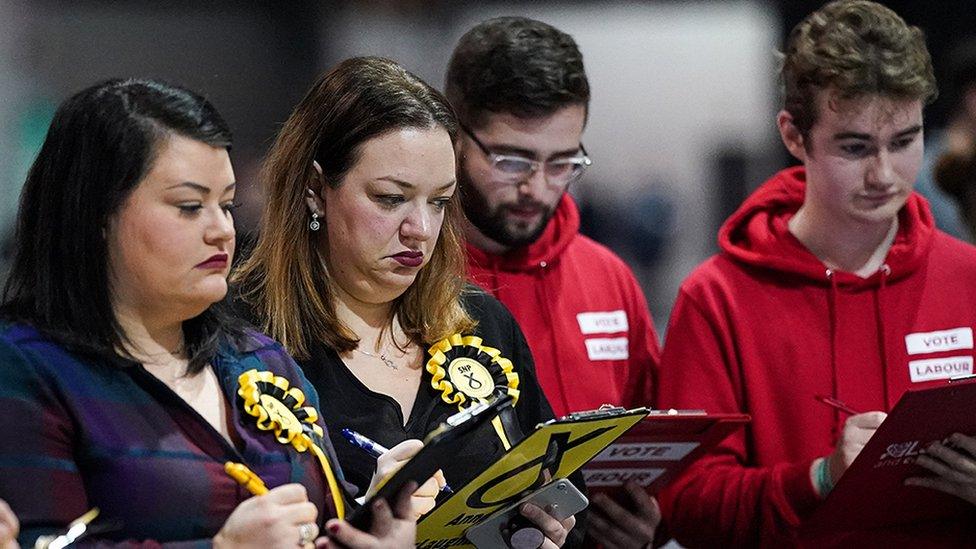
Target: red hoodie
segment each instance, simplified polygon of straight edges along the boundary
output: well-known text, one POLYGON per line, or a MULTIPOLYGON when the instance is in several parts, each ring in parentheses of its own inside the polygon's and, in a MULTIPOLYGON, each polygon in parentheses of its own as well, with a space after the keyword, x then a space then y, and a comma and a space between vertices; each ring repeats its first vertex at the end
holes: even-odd
MULTIPOLYGON (((813 459, 831 453, 846 416, 814 399, 815 394, 831 395, 859 411, 890 410, 906 389, 943 384, 946 377, 973 372, 972 328, 976 322, 976 249, 936 230, 926 200, 913 193, 899 214, 899 229, 881 270, 866 279, 846 272, 831 272, 788 231, 788 222, 804 201, 804 169, 791 167, 765 182, 725 223, 718 234, 721 253, 704 262, 683 283, 670 321, 660 372, 658 402, 662 407, 699 408, 714 412, 746 412, 754 417, 750 428, 728 439, 667 489, 661 501, 673 533, 682 544, 714 546, 780 546, 797 544, 795 527, 820 504, 808 476, 813 459), (941 331, 970 336, 966 348, 925 347, 925 334, 941 331), (968 372, 946 366, 968 363, 968 372)), ((900 541, 919 539, 935 543, 939 535, 958 535, 958 530, 918 528, 908 531, 873 533, 867 537, 877 543, 882 535, 900 541)))
POLYGON ((536 242, 503 255, 489 254, 469 243, 467 247, 469 275, 473 281, 489 291, 511 311, 524 332, 534 359, 539 381, 557 417, 570 412, 597 408, 604 403, 631 407, 648 405, 651 399, 653 378, 659 359, 659 348, 644 296, 632 273, 623 261, 605 247, 578 233, 580 214, 568 193, 562 198, 552 219, 536 242))

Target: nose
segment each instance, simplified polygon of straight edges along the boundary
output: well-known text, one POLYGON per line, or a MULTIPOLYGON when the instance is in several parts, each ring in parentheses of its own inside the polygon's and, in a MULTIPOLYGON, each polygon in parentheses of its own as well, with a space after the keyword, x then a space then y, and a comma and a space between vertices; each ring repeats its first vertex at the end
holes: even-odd
POLYGON ((205 232, 205 240, 207 244, 219 246, 226 243, 235 237, 235 230, 232 215, 221 208, 219 208, 209 216, 209 222, 205 232))
POLYGON ((547 188, 549 183, 543 166, 538 167, 517 187, 520 195, 535 198, 547 188))
POLYGON ((893 160, 890 152, 883 148, 881 148, 875 157, 867 172, 865 181, 867 186, 873 189, 882 190, 892 186, 894 181, 894 173, 893 160))
POLYGON ((400 225, 400 231, 403 238, 420 242, 428 240, 433 236, 434 230, 434 221, 431 213, 425 206, 413 207, 400 225))

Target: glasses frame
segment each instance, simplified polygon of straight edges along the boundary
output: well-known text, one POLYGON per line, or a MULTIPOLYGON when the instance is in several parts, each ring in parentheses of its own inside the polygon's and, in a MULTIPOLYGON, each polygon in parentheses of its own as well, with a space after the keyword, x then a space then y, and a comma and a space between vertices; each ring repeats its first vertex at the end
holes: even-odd
MULTIPOLYGON (((493 171, 500 172, 496 165, 502 160, 516 160, 527 163, 532 168, 518 181, 506 183, 512 185, 520 185, 546 165, 554 163, 578 163, 576 162, 564 162, 571 160, 579 160, 578 164, 580 168, 579 172, 567 179, 565 183, 551 183, 547 175, 545 183, 555 188, 566 188, 574 182, 579 180, 593 162, 589 156, 582 142, 578 143, 581 156, 571 157, 542 161, 515 154, 502 154, 491 151, 471 130, 464 125, 460 125, 461 130, 468 135, 488 159, 493 171)), ((505 173, 510 176, 510 171, 505 173)))

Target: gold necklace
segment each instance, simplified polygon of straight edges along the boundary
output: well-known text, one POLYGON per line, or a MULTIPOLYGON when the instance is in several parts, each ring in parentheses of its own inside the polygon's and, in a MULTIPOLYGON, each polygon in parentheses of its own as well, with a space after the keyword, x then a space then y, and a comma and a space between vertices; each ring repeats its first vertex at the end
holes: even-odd
POLYGON ((362 350, 357 347, 355 350, 359 352, 364 355, 375 358, 380 360, 388 367, 394 370, 398 370, 399 369, 392 359, 388 358, 385 353, 376 354, 372 353, 362 350))

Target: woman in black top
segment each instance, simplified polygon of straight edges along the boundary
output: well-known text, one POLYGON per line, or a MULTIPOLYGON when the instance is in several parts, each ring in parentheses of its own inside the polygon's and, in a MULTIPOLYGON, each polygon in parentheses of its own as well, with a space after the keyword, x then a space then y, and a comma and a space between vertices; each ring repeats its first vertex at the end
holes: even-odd
MULTIPOLYGON (((445 418, 476 399, 507 393, 518 397, 514 409, 505 414, 502 430, 487 426, 443 471, 446 482, 460 488, 503 455, 503 445, 514 443, 553 413, 539 389, 526 341, 509 313, 491 297, 465 285, 460 203, 455 199, 457 121, 444 96, 393 62, 380 58, 353 58, 320 77, 281 129, 265 167, 268 202, 259 241, 237 276, 241 295, 262 327, 298 359, 321 396, 321 409, 334 434, 346 426, 392 449, 378 460, 378 476, 419 450, 421 437, 445 418), (456 372, 454 362, 428 350, 439 345, 453 356, 463 353, 483 362, 456 372), (474 333, 482 339, 461 339, 474 333)), ((544 547, 561 546, 575 523, 573 516, 561 522, 533 505, 522 511, 547 537, 544 547)), ((339 436, 332 438, 348 478, 362 490, 373 472, 362 467, 359 451, 339 436)), ((429 509, 445 479, 439 476, 422 486, 415 496, 417 515, 429 509)))

